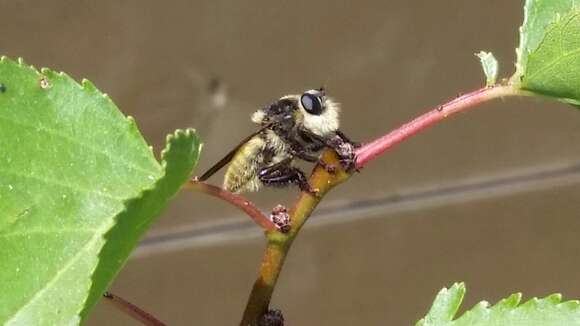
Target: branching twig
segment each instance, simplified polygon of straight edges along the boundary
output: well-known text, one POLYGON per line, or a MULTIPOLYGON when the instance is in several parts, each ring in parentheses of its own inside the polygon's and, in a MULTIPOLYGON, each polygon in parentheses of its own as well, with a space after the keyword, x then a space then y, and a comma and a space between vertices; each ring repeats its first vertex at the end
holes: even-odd
POLYGON ((155 317, 135 305, 120 297, 109 292, 106 292, 103 296, 106 302, 112 304, 116 308, 120 310, 128 315, 133 318, 141 322, 145 325, 152 326, 166 326, 166 324, 160 321, 155 317))
POLYGON ((235 194, 216 186, 195 180, 191 180, 183 187, 186 189, 190 189, 202 192, 221 199, 242 210, 266 231, 271 231, 276 230, 274 223, 257 208, 253 203, 242 196, 235 194))
MULTIPOLYGON (((291 245, 299 231, 325 194, 335 186, 348 179, 350 175, 340 168, 331 175, 325 168, 317 166, 309 179, 310 186, 319 190, 317 197, 303 191, 290 211, 291 221, 291 228, 288 233, 272 232, 267 232, 267 244, 260 268, 258 277, 254 284, 244 312, 243 318, 240 325, 244 326, 251 325, 255 325, 262 315, 267 312, 274 288, 291 245)), ((335 152, 331 150, 325 150, 322 155, 322 160, 328 164, 340 167, 341 165, 335 152)))
MULTIPOLYGON (((259 319, 268 309, 272 294, 286 256, 296 235, 326 192, 336 185, 348 179, 351 175, 341 170, 334 174, 330 174, 324 169, 318 166, 314 171, 309 180, 310 185, 320 190, 317 197, 302 192, 290 213, 292 226, 290 233, 271 232, 267 233, 268 242, 256 282, 255 281, 240 326, 255 325, 259 319)), ((356 150, 356 168, 362 168, 369 162, 382 154, 395 145, 453 114, 465 111, 489 100, 506 96, 525 95, 529 94, 507 85, 480 89, 464 95, 437 107, 395 130, 361 147, 356 150)), ((335 153, 327 149, 323 154, 323 161, 336 166, 341 166, 335 153)))

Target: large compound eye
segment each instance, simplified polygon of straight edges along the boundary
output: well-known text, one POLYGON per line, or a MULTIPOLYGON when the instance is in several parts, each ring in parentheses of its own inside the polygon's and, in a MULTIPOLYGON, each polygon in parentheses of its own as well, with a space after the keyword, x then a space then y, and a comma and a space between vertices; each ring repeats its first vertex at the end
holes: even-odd
POLYGON ((300 100, 303 107, 308 113, 316 115, 320 115, 322 113, 323 107, 320 98, 312 94, 306 93, 305 93, 301 96, 300 100))

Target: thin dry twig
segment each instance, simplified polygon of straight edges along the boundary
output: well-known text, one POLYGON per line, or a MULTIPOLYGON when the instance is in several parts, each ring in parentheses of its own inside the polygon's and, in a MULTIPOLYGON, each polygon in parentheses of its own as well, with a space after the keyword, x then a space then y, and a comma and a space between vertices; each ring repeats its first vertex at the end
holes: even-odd
POLYGON ((192 179, 184 187, 184 188, 198 191, 223 200, 240 209, 253 219, 255 223, 262 227, 265 231, 272 231, 277 229, 273 222, 256 207, 251 201, 240 195, 234 194, 224 189, 210 184, 192 179))
POLYGON ((106 292, 103 296, 106 302, 110 303, 114 307, 125 313, 134 319, 139 321, 145 325, 150 326, 166 326, 166 324, 162 322, 155 317, 149 313, 140 308, 126 300, 116 295, 109 292, 106 292))

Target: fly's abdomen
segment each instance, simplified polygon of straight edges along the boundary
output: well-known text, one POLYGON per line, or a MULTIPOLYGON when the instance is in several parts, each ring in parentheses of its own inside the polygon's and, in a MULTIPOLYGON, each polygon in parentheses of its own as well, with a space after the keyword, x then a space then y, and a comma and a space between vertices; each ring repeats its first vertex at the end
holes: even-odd
POLYGON ((262 184, 258 178, 258 171, 263 164, 264 159, 263 152, 267 143, 260 137, 256 136, 251 139, 239 149, 232 159, 226 171, 224 179, 224 188, 233 193, 257 191, 262 184))

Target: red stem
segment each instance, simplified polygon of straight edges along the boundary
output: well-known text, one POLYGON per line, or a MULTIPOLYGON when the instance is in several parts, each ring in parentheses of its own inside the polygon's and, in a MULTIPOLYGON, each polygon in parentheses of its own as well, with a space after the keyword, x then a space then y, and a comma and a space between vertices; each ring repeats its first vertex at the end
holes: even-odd
POLYGON ((235 194, 216 186, 195 180, 191 180, 184 186, 187 188, 199 191, 223 200, 240 209, 253 219, 255 223, 262 227, 265 230, 270 231, 277 230, 273 222, 258 209, 253 203, 242 196, 235 194))
POLYGON ((127 314, 131 317, 139 321, 145 325, 150 326, 166 326, 166 324, 160 321, 152 315, 133 304, 126 300, 120 297, 109 292, 106 292, 103 296, 107 302, 111 303, 114 307, 122 311, 127 314))
POLYGON ((364 145, 356 150, 356 168, 363 168, 368 162, 376 158, 395 145, 446 118, 451 115, 461 112, 463 112, 491 99, 506 96, 527 95, 521 91, 508 85, 483 88, 458 97, 445 104, 436 107, 424 114, 407 123, 385 135, 371 142, 364 145))

